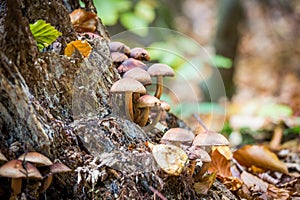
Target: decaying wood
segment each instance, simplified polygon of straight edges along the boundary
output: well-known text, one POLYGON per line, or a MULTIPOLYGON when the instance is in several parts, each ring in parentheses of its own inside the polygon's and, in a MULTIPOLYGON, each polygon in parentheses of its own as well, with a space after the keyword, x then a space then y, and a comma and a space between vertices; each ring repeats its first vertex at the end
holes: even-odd
MULTIPOLYGON (((44 194, 39 194, 37 182, 28 182, 23 195, 36 199, 87 199, 133 199, 153 199, 153 193, 149 186, 163 193, 168 198, 177 198, 179 194, 185 199, 194 199, 198 196, 193 192, 191 179, 181 177, 165 183, 159 175, 159 170, 156 165, 144 142, 149 140, 156 141, 155 136, 147 134, 137 125, 120 117, 111 115, 109 92, 111 85, 120 78, 115 68, 111 65, 107 31, 99 20, 97 31, 102 37, 90 41, 93 48, 91 55, 86 59, 76 54, 71 59, 60 54, 66 43, 77 38, 68 16, 68 11, 75 8, 79 5, 77 1, 64 1, 65 8, 60 0, 45 1, 41 0, 10 0, 5 2, 2 0, 0 29, 3 33, 1 37, 0 64, 0 150, 9 160, 14 159, 25 152, 30 151, 37 151, 42 153, 53 161, 61 161, 72 169, 72 173, 54 176, 53 182, 44 194), (64 34, 57 42, 62 44, 60 51, 51 51, 51 46, 46 52, 38 52, 34 39, 29 29, 29 23, 33 23, 38 19, 45 19, 64 34), (174 183, 178 187, 175 191, 171 192, 174 183), (182 190, 187 193, 181 195, 182 190)), ((9 197, 9 189, 8 178, 0 182, 0 191, 0 197, 9 197)), ((167 119, 169 127, 186 126, 171 113, 167 119)), ((85 0, 88 10, 95 10, 92 2, 85 0)))

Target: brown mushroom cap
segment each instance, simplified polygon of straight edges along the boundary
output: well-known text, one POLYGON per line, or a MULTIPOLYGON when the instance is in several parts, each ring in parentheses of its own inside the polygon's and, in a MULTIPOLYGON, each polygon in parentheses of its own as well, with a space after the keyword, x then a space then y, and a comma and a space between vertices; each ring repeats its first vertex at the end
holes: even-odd
POLYGON ((193 132, 190 131, 182 128, 171 128, 165 133, 161 139, 165 141, 174 142, 192 142, 195 137, 193 132))
POLYGON ((144 95, 140 97, 137 101, 137 106, 138 108, 153 107, 157 105, 160 105, 160 100, 153 96, 149 95, 144 95))
POLYGON ((0 161, 7 161, 7 159, 0 151, 0 161))
POLYGON ((222 146, 229 145, 229 141, 223 135, 213 131, 205 131, 200 133, 194 138, 193 143, 192 145, 195 146, 222 146))
POLYGON ((54 164, 50 166, 50 172, 54 174, 57 173, 61 173, 73 171, 71 169, 62 163, 57 162, 55 163, 54 164))
POLYGON ((137 67, 142 69, 147 70, 147 65, 140 61, 133 58, 129 58, 122 62, 122 63, 118 68, 118 72, 120 73, 124 73, 129 70, 134 68, 138 68, 137 67))
POLYGON ((112 61, 115 63, 121 63, 125 60, 129 58, 123 53, 117 52, 112 52, 111 55, 112 61))
POLYGON ((129 77, 125 77, 125 78, 119 80, 113 84, 110 90, 110 92, 114 93, 115 92, 133 92, 142 94, 146 94, 146 90, 144 86, 138 81, 134 79, 129 77))
POLYGON ((23 164, 21 160, 11 160, 0 167, 0 176, 12 178, 27 178, 25 177, 33 178, 42 179, 42 177, 40 173, 37 169, 36 167, 35 167, 31 164, 27 162, 25 163, 26 165, 26 169, 24 168, 22 164, 23 164))
POLYGON ((169 112, 171 108, 171 106, 166 102, 162 100, 160 100, 161 104, 161 108, 167 112, 169 112))
POLYGON ((132 49, 131 49, 130 53, 130 57, 133 58, 143 61, 148 61, 150 60, 150 56, 147 50, 146 50, 142 48, 137 47, 132 49))
POLYGON ((110 42, 109 45, 110 52, 118 52, 126 54, 130 54, 130 48, 123 43, 121 42, 110 42))
POLYGON ((131 69, 124 73, 123 78, 128 77, 134 78, 135 79, 140 82, 145 86, 147 85, 151 85, 152 82, 150 74, 146 71, 140 68, 134 68, 132 69, 131 69))
POLYGON ((25 160, 25 161, 33 163, 37 165, 38 166, 48 166, 53 164, 51 160, 42 154, 41 154, 37 152, 27 152, 29 153, 25 153, 18 157, 18 160, 22 160, 21 161, 25 160))
POLYGON ((157 63, 152 65, 151 65, 148 70, 147 70, 150 75, 153 76, 174 76, 175 74, 174 70, 169 66, 165 64, 157 63))

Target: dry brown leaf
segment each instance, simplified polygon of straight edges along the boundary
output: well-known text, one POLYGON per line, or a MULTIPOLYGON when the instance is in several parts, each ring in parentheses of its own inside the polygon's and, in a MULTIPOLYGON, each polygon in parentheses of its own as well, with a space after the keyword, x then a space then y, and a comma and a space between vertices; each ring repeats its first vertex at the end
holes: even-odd
POLYGON ((207 194, 207 193, 211 187, 213 183, 215 180, 216 176, 216 172, 213 172, 213 173, 205 175, 206 176, 203 176, 199 182, 195 182, 194 184, 194 188, 197 193, 200 194, 207 194))
POLYGON ((218 179, 230 190, 232 191, 236 191, 242 187, 243 183, 242 181, 235 177, 223 177, 218 175, 218 179))
POLYGON ((216 149, 212 152, 211 157, 212 162, 211 160, 210 168, 207 170, 210 172, 217 172, 218 174, 219 175, 225 177, 231 177, 232 175, 230 169, 231 164, 230 160, 226 160, 228 159, 222 155, 219 151, 219 149, 216 149))
POLYGON ((231 160, 233 156, 232 152, 228 146, 214 146, 212 149, 213 152, 215 149, 218 149, 219 153, 221 153, 227 160, 231 160))
POLYGON ((242 165, 246 167, 248 167, 255 166, 265 170, 269 170, 281 172, 287 174, 288 172, 287 166, 282 162, 279 160, 277 156, 266 147, 265 146, 253 145, 246 145, 233 153, 233 157, 242 165))
POLYGON ((73 41, 67 44, 67 48, 66 46, 64 53, 66 56, 71 57, 75 50, 77 49, 82 55, 82 56, 87 57, 88 57, 91 52, 92 48, 87 41, 77 40, 75 41, 73 41))
POLYGON ((280 200, 284 200, 289 199, 290 195, 289 196, 289 191, 285 189, 281 188, 277 188, 277 187, 271 184, 269 184, 267 191, 268 199, 280 200))
POLYGON ((77 32, 94 32, 96 29, 97 20, 97 16, 95 13, 89 12, 79 8, 75 10, 70 14, 71 22, 77 32))
POLYGON ((244 183, 249 189, 251 191, 257 193, 265 193, 267 190, 269 184, 265 182, 259 178, 245 171, 243 171, 241 175, 241 178, 244 183))

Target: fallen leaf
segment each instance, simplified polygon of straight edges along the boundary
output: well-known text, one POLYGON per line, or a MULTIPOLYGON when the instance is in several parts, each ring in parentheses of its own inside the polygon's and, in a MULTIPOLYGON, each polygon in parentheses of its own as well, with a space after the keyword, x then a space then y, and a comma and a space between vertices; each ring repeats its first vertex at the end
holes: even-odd
POLYGON ((268 183, 265 182, 259 178, 245 171, 243 171, 241 175, 241 179, 244 183, 249 189, 251 191, 257 193, 264 193, 266 192, 268 187, 268 183))
POLYGON ((66 56, 71 57, 75 50, 77 49, 82 55, 82 56, 87 57, 88 57, 91 52, 92 48, 87 41, 77 40, 75 41, 73 41, 67 44, 67 48, 66 46, 64 53, 66 56))
POLYGON ((234 152, 233 155, 234 159, 238 161, 238 163, 246 167, 248 167, 255 166, 265 170, 268 170, 281 172, 287 174, 288 172, 287 166, 282 162, 279 160, 277 156, 266 147, 265 146, 253 145, 247 145, 243 147, 234 152))
POLYGON ((267 193, 268 199, 281 200, 285 200, 290 198, 289 191, 283 188, 278 188, 275 186, 271 184, 269 184, 267 191, 267 193))
POLYGON ((231 164, 230 160, 226 160, 228 159, 222 155, 219 151, 219 149, 216 149, 212 152, 211 157, 211 161, 212 159, 210 166, 208 170, 210 172, 217 172, 218 174, 219 175, 225 177, 231 177, 232 175, 230 169, 231 164))
POLYGON ((86 11, 83 9, 79 9, 81 8, 74 10, 70 15, 71 22, 73 25, 76 31, 81 33, 84 32, 94 32, 96 29, 97 20, 97 16, 95 13, 86 11))
POLYGON ((202 177, 200 181, 194 183, 194 187, 195 191, 199 194, 207 194, 207 193, 211 187, 216 178, 216 174, 218 173, 214 172, 210 174, 206 174, 206 175, 202 177))
POLYGON ((212 149, 213 152, 216 148, 219 152, 220 153, 228 160, 231 160, 233 156, 232 152, 228 146, 214 146, 212 149))

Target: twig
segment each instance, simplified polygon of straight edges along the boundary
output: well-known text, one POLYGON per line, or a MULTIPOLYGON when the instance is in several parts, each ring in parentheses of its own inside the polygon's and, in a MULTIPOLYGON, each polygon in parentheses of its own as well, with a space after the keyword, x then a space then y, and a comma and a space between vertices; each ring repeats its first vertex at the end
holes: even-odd
POLYGON ((206 131, 208 131, 208 128, 207 127, 198 115, 199 114, 194 113, 193 115, 197 121, 205 130, 206 131))

